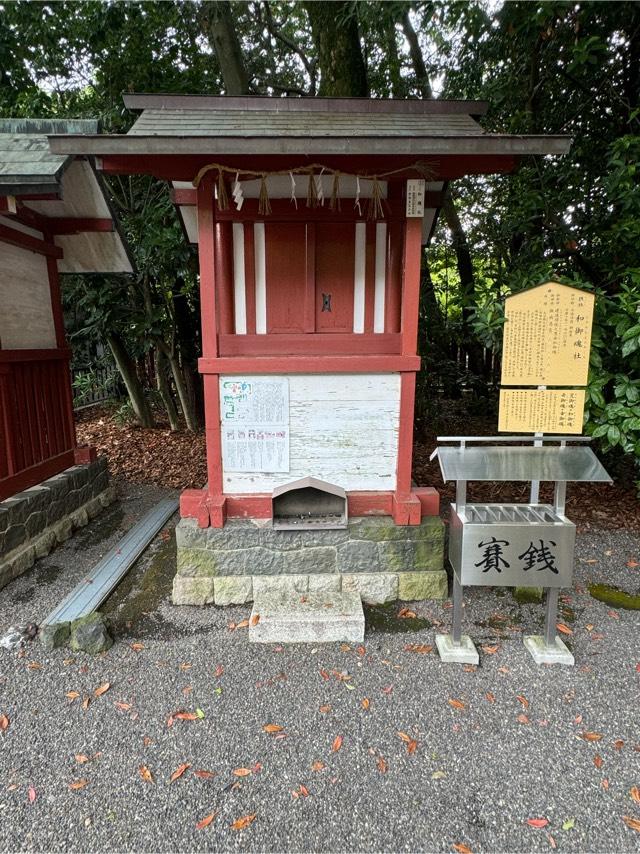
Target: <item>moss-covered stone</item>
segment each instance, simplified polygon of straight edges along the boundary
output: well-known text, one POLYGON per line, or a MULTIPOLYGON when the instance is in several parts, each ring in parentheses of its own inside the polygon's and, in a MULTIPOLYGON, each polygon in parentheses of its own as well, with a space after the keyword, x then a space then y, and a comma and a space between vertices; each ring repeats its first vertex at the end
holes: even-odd
POLYGON ((250 576, 226 576, 216 578, 214 584, 214 601, 216 605, 243 604, 252 600, 253 596, 252 589, 252 580, 250 576))
POLYGON ((187 577, 178 575, 174 578, 172 593, 172 600, 174 605, 204 605, 214 603, 214 582, 213 578, 201 577, 187 577))
POLYGON ((100 612, 94 612, 71 622, 70 631, 70 646, 75 651, 83 651, 92 655, 96 655, 109 649, 113 644, 113 640, 109 632, 106 620, 100 612))
POLYGON ((441 544, 422 540, 413 541, 389 541, 378 544, 381 558, 381 563, 383 571, 406 572, 423 570, 440 571, 443 566, 443 549, 441 544))
POLYGON ((70 622, 62 622, 49 625, 42 625, 39 630, 38 637, 42 646, 45 651, 49 651, 63 646, 68 642, 70 635, 70 622))
POLYGON ((447 572, 443 571, 419 572, 398 572, 398 599, 405 601, 429 600, 434 599, 440 600, 447 598, 448 588, 447 572))
POLYGON ((533 587, 515 587, 513 590, 513 596, 519 604, 540 603, 543 598, 543 588, 533 587))

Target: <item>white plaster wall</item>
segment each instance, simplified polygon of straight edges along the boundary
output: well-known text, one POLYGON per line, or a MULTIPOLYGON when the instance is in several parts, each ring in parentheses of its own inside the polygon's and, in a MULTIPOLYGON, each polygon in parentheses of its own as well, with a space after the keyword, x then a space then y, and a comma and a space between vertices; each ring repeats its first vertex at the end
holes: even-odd
POLYGON ((0 348, 5 349, 40 349, 55 348, 56 344, 46 261, 44 256, 4 243, 0 243, 0 348))
MULTIPOLYGON (((396 482, 400 397, 400 378, 398 374, 340 375, 289 375, 290 417, 290 472, 272 474, 227 472, 223 470, 224 492, 233 494, 271 492, 274 487, 310 475, 336 484, 347 490, 394 490, 396 482)), ((221 377, 221 381, 235 378, 221 377)))

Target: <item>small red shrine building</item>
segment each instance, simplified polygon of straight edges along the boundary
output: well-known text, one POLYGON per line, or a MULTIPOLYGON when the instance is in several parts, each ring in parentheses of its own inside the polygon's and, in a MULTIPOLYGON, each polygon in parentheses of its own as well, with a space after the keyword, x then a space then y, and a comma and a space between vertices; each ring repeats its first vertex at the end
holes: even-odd
POLYGON ((65 336, 60 290, 60 274, 132 272, 132 267, 91 159, 50 153, 47 135, 53 133, 96 133, 97 122, 89 120, 0 119, 0 346, 0 502, 80 462, 89 462, 90 449, 76 447, 69 365, 70 353, 65 336))
POLYGON ((125 95, 126 107, 143 111, 127 135, 70 134, 49 137, 53 153, 96 156, 99 169, 112 174, 148 173, 170 182, 187 234, 199 248, 203 351, 199 366, 204 381, 208 485, 182 494, 181 515, 197 519, 199 527, 220 527, 232 518, 271 519, 275 489, 310 476, 345 490, 349 516, 388 515, 400 526, 419 525, 422 517, 438 513, 437 491, 411 486, 415 381, 420 365, 417 344, 421 259, 449 181, 467 174, 510 173, 525 155, 564 153, 568 144, 565 137, 487 134, 478 122, 487 104, 473 101, 257 98, 155 95, 125 95))

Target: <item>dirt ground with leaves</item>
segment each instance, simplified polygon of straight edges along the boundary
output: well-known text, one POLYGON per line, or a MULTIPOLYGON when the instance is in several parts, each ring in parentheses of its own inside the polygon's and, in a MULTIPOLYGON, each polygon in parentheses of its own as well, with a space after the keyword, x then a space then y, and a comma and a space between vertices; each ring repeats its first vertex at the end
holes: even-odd
MULTIPOLYGON (((119 424, 113 417, 113 410, 108 407, 93 407, 78 414, 77 432, 79 443, 95 445, 99 453, 107 456, 112 476, 134 483, 145 483, 175 489, 200 488, 207 480, 204 436, 183 431, 173 432, 162 426, 157 429, 144 429, 132 424, 119 424)), ((614 529, 640 530, 640 503, 629 466, 613 468, 614 484, 573 484, 568 489, 567 514, 578 526, 579 530, 614 529)), ((428 427, 417 427, 414 448, 414 481, 421 486, 435 486, 441 494, 443 511, 447 512, 448 504, 455 496, 455 483, 443 484, 437 460, 430 461, 429 457, 437 444, 437 435, 495 435, 495 417, 469 416, 460 403, 444 401, 428 427)), ((468 496, 470 501, 527 501, 528 484, 475 483, 469 485, 468 496)), ((541 500, 552 500, 552 486, 544 483, 541 489, 541 500)))
MULTIPOLYGON (((518 603, 508 590, 472 589, 466 595, 464 624, 481 651, 479 667, 441 664, 434 650, 435 633, 450 626, 450 602, 398 603, 368 611, 364 645, 248 646, 249 608, 177 608, 169 600, 176 562, 172 520, 103 607, 113 625, 117 644, 97 659, 63 649, 45 655, 36 640, 20 653, 0 651, 0 851, 435 851, 442 852, 551 851, 637 851, 640 840, 640 742, 637 707, 640 685, 639 613, 598 601, 589 594, 592 583, 616 584, 633 594, 640 585, 640 533, 617 531, 578 536, 574 590, 563 593, 558 628, 576 656, 576 668, 536 667, 522 644, 523 635, 541 631, 542 607, 518 603)), ((143 513, 168 492, 163 488, 119 482, 120 502, 0 593, 0 629, 29 618, 39 622, 143 513)))

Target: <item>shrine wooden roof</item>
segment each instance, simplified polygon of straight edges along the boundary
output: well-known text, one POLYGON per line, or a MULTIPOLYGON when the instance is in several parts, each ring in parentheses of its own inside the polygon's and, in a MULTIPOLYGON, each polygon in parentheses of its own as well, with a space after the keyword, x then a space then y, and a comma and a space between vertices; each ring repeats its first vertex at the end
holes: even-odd
POLYGON ((90 160, 70 154, 59 154, 51 152, 47 135, 53 133, 96 133, 99 122, 92 120, 0 119, 0 197, 12 197, 12 204, 5 206, 6 213, 0 218, 4 226, 12 226, 16 223, 27 224, 38 233, 51 226, 55 244, 63 250, 63 257, 57 262, 60 273, 131 273, 133 267, 100 178, 90 160))
POLYGON ((25 193, 55 193, 59 189, 60 177, 73 158, 68 155, 55 154, 51 152, 47 137, 48 134, 82 133, 96 133, 98 129, 98 122, 94 120, 54 120, 14 119, 0 119, 0 195, 21 195, 25 193))
POLYGON ((157 95, 124 95, 125 106, 143 112, 127 135, 74 134, 50 137, 51 149, 56 153, 189 155, 194 154, 274 155, 303 154, 350 155, 433 155, 465 154, 517 156, 531 154, 563 154, 569 149, 570 139, 564 136, 530 136, 487 133, 476 119, 486 111, 487 103, 474 101, 306 98, 257 98, 157 95))

